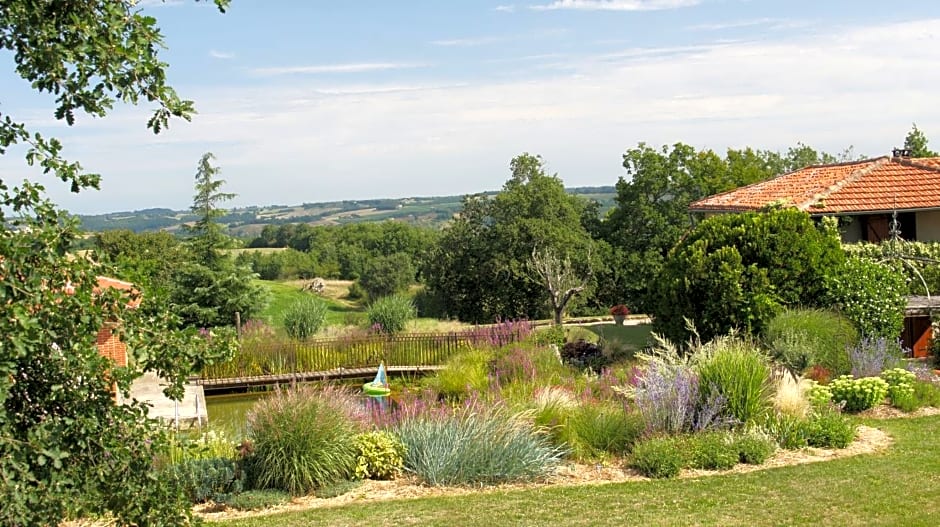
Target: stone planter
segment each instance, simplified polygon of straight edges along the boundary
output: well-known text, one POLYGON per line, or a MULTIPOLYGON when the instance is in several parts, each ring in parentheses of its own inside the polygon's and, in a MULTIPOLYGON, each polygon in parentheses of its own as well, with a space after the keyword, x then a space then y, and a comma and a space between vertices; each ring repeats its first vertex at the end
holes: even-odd
POLYGON ((613 319, 616 325, 623 325, 626 317, 625 315, 613 315, 613 319))

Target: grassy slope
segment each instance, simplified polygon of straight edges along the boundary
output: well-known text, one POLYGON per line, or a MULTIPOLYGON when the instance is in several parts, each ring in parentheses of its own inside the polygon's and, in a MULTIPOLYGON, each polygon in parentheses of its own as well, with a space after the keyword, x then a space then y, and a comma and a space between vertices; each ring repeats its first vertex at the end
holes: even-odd
POLYGON ((831 525, 848 526, 877 525, 934 526, 940 523, 940 417, 879 421, 874 424, 896 437, 896 443, 885 453, 749 473, 667 481, 656 481, 559 488, 507 490, 456 497, 446 497, 359 504, 231 521, 225 525, 278 527, 307 525, 342 526, 379 525, 477 526, 514 525, 788 525, 831 525))
MULTIPOLYGON (((281 282, 258 280, 257 282, 267 287, 271 295, 269 304, 261 314, 261 318, 265 319, 268 323, 276 327, 280 327, 283 319, 284 313, 290 305, 300 299, 310 296, 312 294, 301 291, 297 283, 291 282, 281 282)), ((325 300, 328 306, 327 325, 344 325, 351 318, 361 318, 363 309, 348 302, 326 296, 325 300)))

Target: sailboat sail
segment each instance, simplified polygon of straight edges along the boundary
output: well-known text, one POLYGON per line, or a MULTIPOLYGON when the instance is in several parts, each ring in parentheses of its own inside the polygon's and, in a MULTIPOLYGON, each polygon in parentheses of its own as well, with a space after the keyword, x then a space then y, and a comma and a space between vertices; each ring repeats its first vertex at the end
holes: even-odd
POLYGON ((388 385, 387 377, 385 368, 384 363, 380 363, 377 373, 372 383, 374 385, 387 387, 388 385))

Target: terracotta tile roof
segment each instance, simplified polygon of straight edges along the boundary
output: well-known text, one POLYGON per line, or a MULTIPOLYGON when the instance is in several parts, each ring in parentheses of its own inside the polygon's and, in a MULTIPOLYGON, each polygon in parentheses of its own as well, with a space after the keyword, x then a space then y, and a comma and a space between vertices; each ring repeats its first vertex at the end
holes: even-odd
POLYGON ((97 285, 93 290, 94 293, 100 293, 103 289, 112 288, 130 292, 127 307, 134 308, 140 307, 141 297, 140 291, 136 289, 132 283, 127 282, 108 277, 98 276, 97 279, 97 285))
POLYGON ((856 213, 900 210, 940 209, 940 158, 926 158, 914 159, 881 157, 862 161, 827 165, 814 165, 761 182, 704 198, 691 204, 689 210, 697 212, 736 212, 759 209, 769 204, 778 203, 789 205, 814 214, 856 213))

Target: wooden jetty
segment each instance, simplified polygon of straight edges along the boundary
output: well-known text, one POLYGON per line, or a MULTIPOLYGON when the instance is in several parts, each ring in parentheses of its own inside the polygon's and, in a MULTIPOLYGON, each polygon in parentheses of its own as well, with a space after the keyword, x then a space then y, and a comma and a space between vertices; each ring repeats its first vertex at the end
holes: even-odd
MULTIPOLYGON (((298 372, 240 377, 211 379, 194 378, 190 381, 201 388, 205 392, 223 391, 308 382, 350 379, 368 379, 374 377, 378 370, 378 366, 373 367, 341 368, 319 371, 298 372)), ((386 372, 390 375, 420 375, 444 369, 443 365, 421 365, 419 366, 386 366, 386 372)))

